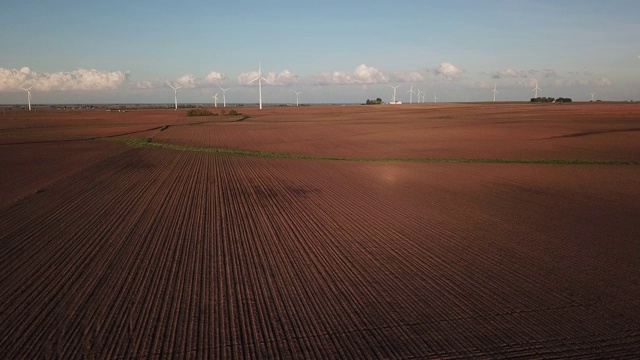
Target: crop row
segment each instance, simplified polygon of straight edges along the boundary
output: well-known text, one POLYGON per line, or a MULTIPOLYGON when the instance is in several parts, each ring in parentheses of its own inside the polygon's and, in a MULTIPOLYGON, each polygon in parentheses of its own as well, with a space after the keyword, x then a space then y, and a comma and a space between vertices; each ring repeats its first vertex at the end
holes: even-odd
POLYGON ((554 184, 532 181, 525 165, 384 163, 355 163, 229 156, 203 153, 134 148, 107 158, 53 184, 0 213, 0 315, 0 348, 8 358, 205 358, 384 358, 504 356, 561 357, 599 353, 627 356, 640 350, 637 304, 640 288, 629 275, 638 275, 634 256, 601 248, 609 229, 583 223, 592 234, 581 244, 571 243, 569 212, 591 217, 595 202, 616 222, 619 238, 633 255, 639 248, 632 243, 638 193, 634 167, 542 167, 554 184), (628 199, 610 198, 596 179, 584 175, 596 170, 618 180, 617 195, 628 199), (568 176, 582 175, 582 187, 559 193, 568 176), (560 207, 552 201, 561 195, 565 202, 560 207), (562 266, 573 259, 579 268, 562 266))

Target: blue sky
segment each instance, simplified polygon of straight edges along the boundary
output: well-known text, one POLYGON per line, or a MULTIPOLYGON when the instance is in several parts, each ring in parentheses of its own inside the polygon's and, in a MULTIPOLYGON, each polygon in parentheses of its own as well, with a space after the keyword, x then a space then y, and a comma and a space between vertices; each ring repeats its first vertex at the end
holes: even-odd
POLYGON ((227 102, 257 102, 257 86, 247 82, 256 77, 260 62, 264 76, 274 84, 263 87, 264 102, 296 102, 292 90, 301 91, 301 103, 359 102, 378 97, 390 101, 393 91, 388 85, 399 85, 397 99, 408 102, 410 86, 425 92, 425 101, 480 101, 493 100, 491 90, 497 85, 498 100, 529 100, 536 80, 542 90, 538 95, 588 100, 594 92, 599 100, 640 100, 640 20, 640 3, 636 0, 588 1, 527 1, 523 0, 451 1, 277 1, 91 1, 21 1, 4 4, 0 13, 0 104, 24 103, 27 99, 20 86, 32 86, 33 103, 172 103, 173 91, 165 83, 184 86, 179 91, 179 102, 211 102, 220 84, 227 88, 227 102))

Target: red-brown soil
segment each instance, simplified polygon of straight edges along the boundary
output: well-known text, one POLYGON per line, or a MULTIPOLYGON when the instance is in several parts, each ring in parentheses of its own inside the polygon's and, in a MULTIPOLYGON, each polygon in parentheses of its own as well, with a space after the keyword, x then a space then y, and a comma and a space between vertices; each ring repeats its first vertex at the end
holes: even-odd
POLYGON ((633 358, 640 350, 640 165, 472 164, 280 159, 134 147, 113 141, 90 138, 113 134, 111 124, 120 124, 126 137, 136 137, 126 130, 148 125, 143 137, 178 145, 281 152, 292 154, 405 158, 447 157, 522 159, 640 160, 640 117, 636 104, 427 104, 404 107, 376 106, 242 109, 250 118, 187 118, 183 112, 130 112, 105 120, 102 113, 85 112, 68 121, 60 112, 21 116, 24 126, 0 120, 0 183, 9 195, 0 200, 0 351, 5 358, 516 358, 633 358))

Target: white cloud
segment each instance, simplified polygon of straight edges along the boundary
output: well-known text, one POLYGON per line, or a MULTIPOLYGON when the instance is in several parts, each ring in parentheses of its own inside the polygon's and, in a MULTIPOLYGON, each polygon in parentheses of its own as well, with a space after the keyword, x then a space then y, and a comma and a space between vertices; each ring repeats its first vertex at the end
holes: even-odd
POLYGON ((248 84, 255 79, 257 79, 259 74, 255 71, 254 71, 242 73, 237 77, 237 81, 239 85, 246 85, 248 84))
POLYGON ((526 78, 527 76, 526 72, 522 71, 518 71, 514 69, 510 68, 505 69, 499 71, 499 72, 492 74, 492 78, 498 79, 507 78, 526 78))
POLYGON ((436 70, 437 75, 441 75, 450 80, 452 80, 460 76, 463 72, 463 70, 453 64, 446 62, 444 62, 440 64, 436 70))
POLYGON ((425 80, 425 75, 418 71, 401 71, 399 72, 394 72, 390 77, 391 82, 421 82, 425 80))
MULTIPOLYGON (((222 72, 211 71, 203 78, 199 78, 194 75, 190 73, 186 73, 176 80, 169 83, 189 89, 217 86, 221 84, 226 77, 222 72)), ((157 87, 166 86, 161 83, 156 82, 152 82, 151 85, 157 87)))
POLYGON ((139 89, 153 89, 158 87, 162 85, 162 81, 139 81, 135 83, 133 87, 139 89))
POLYGON ((226 76, 222 73, 217 72, 215 71, 211 71, 204 79, 204 83, 209 84, 214 84, 218 85, 222 83, 222 81, 226 79, 226 76))
POLYGON ((264 77, 274 85, 290 85, 294 84, 298 82, 298 76, 288 70, 284 70, 278 73, 274 72, 269 73, 264 77))
POLYGON ((41 73, 26 67, 19 69, 12 69, 0 68, 0 91, 12 91, 17 89, 21 86, 32 86, 36 90, 44 91, 67 90, 105 90, 116 89, 122 86, 129 76, 129 72, 115 71, 112 72, 93 69, 80 69, 68 72, 41 73))
MULTIPOLYGON (((294 84, 299 83, 299 79, 297 75, 286 69, 280 72, 270 72, 262 75, 265 79, 273 85, 278 85, 285 86, 294 84)), ((247 85, 259 76, 258 72, 254 71, 250 72, 241 73, 237 79, 238 84, 243 85, 247 85)))
POLYGON ((386 83, 390 80, 382 71, 374 67, 367 66, 366 64, 361 64, 355 68, 353 72, 344 72, 338 71, 321 73, 312 77, 309 82, 316 85, 361 85, 386 83))
POLYGON ((175 86, 181 86, 184 88, 195 88, 198 84, 199 82, 194 75, 187 73, 181 77, 176 80, 173 84, 175 86))

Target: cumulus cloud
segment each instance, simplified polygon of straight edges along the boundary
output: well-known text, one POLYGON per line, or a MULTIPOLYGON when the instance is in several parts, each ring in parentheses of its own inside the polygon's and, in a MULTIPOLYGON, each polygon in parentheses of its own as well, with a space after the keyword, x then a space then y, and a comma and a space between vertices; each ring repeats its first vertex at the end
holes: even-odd
POLYGON ((402 71, 400 72, 394 72, 390 77, 390 81, 395 82, 421 82, 425 80, 425 75, 418 71, 402 71))
POLYGON ((148 81, 144 80, 146 81, 139 81, 135 83, 133 87, 139 89, 145 89, 145 90, 149 89, 153 89, 158 87, 162 85, 164 83, 160 81, 148 81))
POLYGON ((252 72, 246 72, 239 75, 238 74, 237 80, 238 84, 242 85, 246 85, 253 81, 253 80, 258 78, 258 72, 254 71, 250 71, 252 72))
MULTIPOLYGON (((299 82, 298 76, 294 73, 286 69, 280 72, 271 72, 262 74, 263 78, 273 85, 290 85, 295 84, 299 82)), ((250 72, 241 73, 237 79, 238 84, 242 85, 246 85, 250 83, 259 76, 258 72, 254 71, 250 72)))
POLYGON ((179 78, 174 82, 173 83, 174 86, 180 86, 184 88, 195 88, 198 84, 198 80, 194 75, 187 73, 179 78))
POLYGON ((186 73, 174 81, 164 82, 160 81, 148 82, 139 82, 137 87, 146 89, 155 88, 166 86, 167 83, 176 86, 181 86, 182 88, 191 89, 208 87, 221 85, 226 76, 222 73, 214 71, 210 71, 204 78, 200 78, 190 73, 186 73))
POLYGON ((45 91, 64 90, 105 90, 116 89, 122 86, 129 76, 129 72, 117 71, 102 71, 94 69, 80 69, 68 72, 56 72, 52 73, 38 72, 33 70, 28 67, 24 67, 20 69, 12 69, 0 68, 0 91, 15 90, 22 86, 32 86, 36 90, 45 91))
POLYGON ((507 78, 525 78, 527 77, 527 73, 523 71, 518 71, 514 69, 510 68, 505 69, 499 71, 499 72, 492 74, 492 78, 498 79, 507 78))
POLYGON ((447 62, 444 62, 440 64, 436 70, 436 74, 443 76, 448 79, 452 80, 460 76, 463 72, 464 71, 455 65, 447 62))
POLYGON ((212 71, 208 74, 207 74, 203 80, 205 84, 216 84, 218 85, 222 83, 222 81, 226 79, 226 77, 223 73, 215 72, 217 71, 212 71))
POLYGON ((288 70, 284 70, 278 73, 274 72, 269 73, 264 77, 274 85, 290 85, 294 84, 298 82, 298 76, 288 70))
POLYGON ((381 70, 374 67, 368 66, 365 64, 361 64, 355 68, 353 72, 346 72, 338 71, 321 73, 312 77, 310 80, 311 83, 317 85, 362 85, 383 83, 387 83, 389 80, 388 76, 384 74, 381 70))

